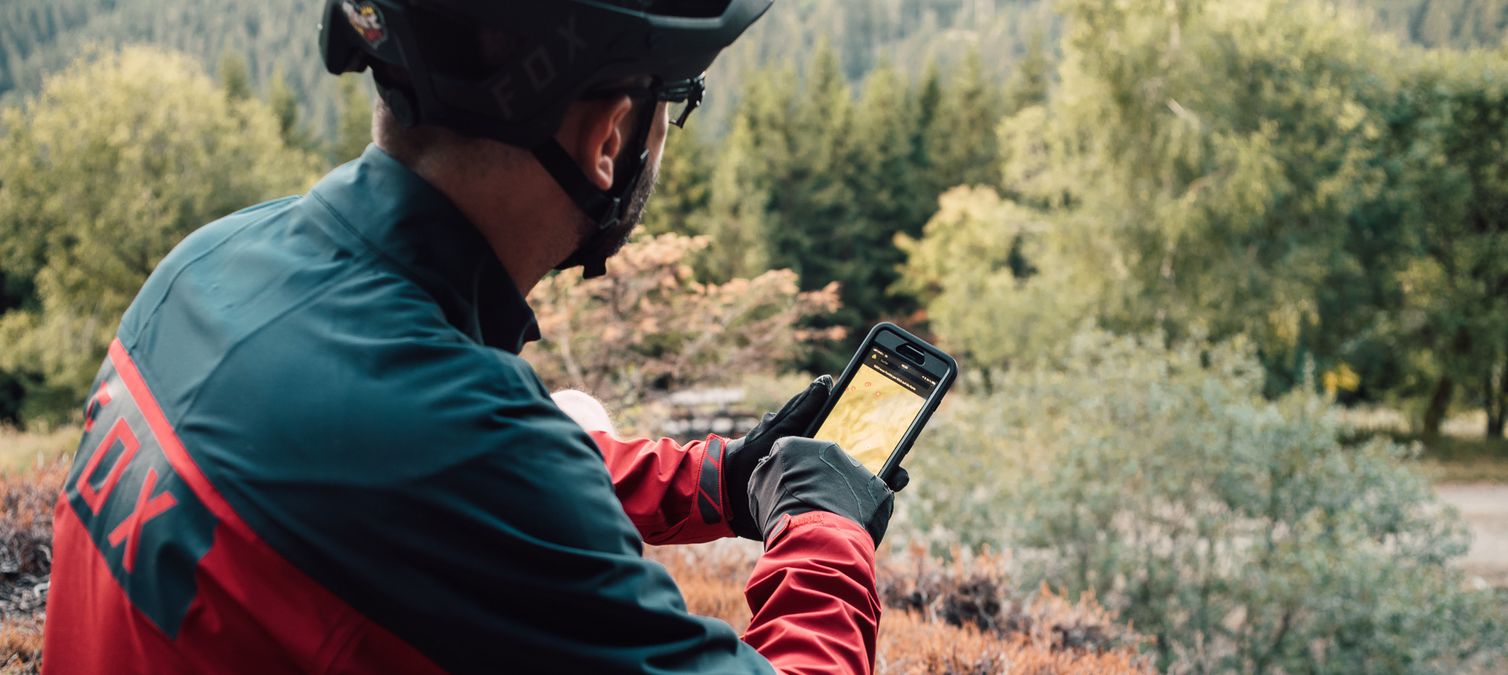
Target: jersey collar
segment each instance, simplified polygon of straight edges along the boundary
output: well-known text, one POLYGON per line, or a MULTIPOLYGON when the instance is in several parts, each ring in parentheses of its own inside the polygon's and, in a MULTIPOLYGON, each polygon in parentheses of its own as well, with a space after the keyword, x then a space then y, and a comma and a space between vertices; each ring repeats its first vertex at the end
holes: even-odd
POLYGON ((310 194, 333 210, 350 232, 437 298, 450 322, 477 341, 515 354, 540 336, 534 314, 482 236, 444 194, 375 145, 370 145, 359 159, 335 169, 313 188, 310 194))

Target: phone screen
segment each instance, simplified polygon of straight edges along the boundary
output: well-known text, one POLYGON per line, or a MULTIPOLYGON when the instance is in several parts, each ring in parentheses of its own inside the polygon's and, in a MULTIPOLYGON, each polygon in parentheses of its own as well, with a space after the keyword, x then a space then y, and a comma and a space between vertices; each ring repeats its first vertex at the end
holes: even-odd
POLYGON ((872 472, 878 474, 899 444, 937 386, 937 380, 897 355, 872 345, 863 362, 814 436, 818 439, 835 442, 872 472))

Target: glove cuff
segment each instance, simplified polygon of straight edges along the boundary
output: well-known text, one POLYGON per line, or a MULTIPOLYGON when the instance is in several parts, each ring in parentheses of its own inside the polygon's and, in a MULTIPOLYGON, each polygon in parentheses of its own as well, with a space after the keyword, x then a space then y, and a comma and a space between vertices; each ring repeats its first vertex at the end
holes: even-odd
MULTIPOLYGON (((740 486, 729 485, 729 481, 736 480, 737 472, 724 463, 724 470, 720 485, 723 497, 722 512, 726 518, 728 527, 735 536, 761 542, 763 538, 759 523, 755 522, 747 503, 747 484, 740 486), (734 503, 735 498, 742 498, 744 503, 734 503)), ((725 442, 724 456, 731 456, 748 440, 747 436, 725 442)))

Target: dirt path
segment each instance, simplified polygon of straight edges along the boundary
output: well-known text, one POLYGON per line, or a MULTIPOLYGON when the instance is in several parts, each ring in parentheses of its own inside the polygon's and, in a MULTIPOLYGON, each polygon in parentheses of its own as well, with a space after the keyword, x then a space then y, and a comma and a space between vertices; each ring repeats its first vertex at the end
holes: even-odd
POLYGON ((1499 484, 1479 485, 1451 485, 1437 485, 1436 490, 1441 499, 1459 509, 1463 518, 1471 529, 1473 539, 1470 550, 1461 563, 1464 570, 1481 578, 1493 586, 1508 587, 1508 485, 1499 484))

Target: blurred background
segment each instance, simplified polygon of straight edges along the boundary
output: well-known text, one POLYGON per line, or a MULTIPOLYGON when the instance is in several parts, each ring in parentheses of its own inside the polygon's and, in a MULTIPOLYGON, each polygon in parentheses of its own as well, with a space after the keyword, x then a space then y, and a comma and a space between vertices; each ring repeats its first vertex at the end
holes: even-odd
MULTIPOLYGON (((735 435, 821 372, 838 372, 873 322, 891 319, 956 355, 965 373, 907 462, 915 480, 899 500, 881 585, 900 627, 881 646, 881 670, 898 671, 1508 672, 1508 60, 1508 0, 783 0, 708 73, 708 105, 672 135, 642 231, 599 281, 555 274, 531 294, 546 339, 524 353, 551 386, 581 388, 605 400, 625 432, 691 438, 710 431, 735 435)), ((190 230, 241 207, 301 190, 367 145, 372 91, 363 78, 326 76, 317 56, 317 1, 3 0, 0 4, 0 587, 0 668, 33 669, 45 587, 51 499, 77 438, 81 404, 120 315, 159 259, 190 230)), ((737 572, 685 584, 693 608, 737 621, 737 572)), ((749 554, 735 545, 707 553, 736 571, 749 554)))

